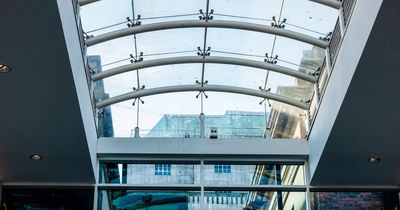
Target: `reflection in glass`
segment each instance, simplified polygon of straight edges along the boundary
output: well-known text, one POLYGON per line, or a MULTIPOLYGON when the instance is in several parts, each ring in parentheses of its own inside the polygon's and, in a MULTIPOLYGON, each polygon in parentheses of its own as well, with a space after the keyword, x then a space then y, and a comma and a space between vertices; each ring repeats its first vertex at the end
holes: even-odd
POLYGON ((303 165, 248 165, 226 164, 218 164, 216 165, 204 165, 204 180, 205 184, 210 186, 217 185, 277 185, 304 185, 303 165))
POLYGON ((100 209, 111 209, 115 210, 119 209, 150 210, 161 210, 159 209, 168 210, 195 209, 200 209, 198 208, 194 208, 195 205, 199 206, 200 196, 200 192, 193 192, 175 191, 177 192, 169 191, 144 191, 122 190, 110 190, 106 191, 104 190, 99 192, 99 207, 103 207, 100 209))
MULTIPOLYGON (((222 163, 208 164, 203 166, 203 178, 204 184, 208 186, 225 185, 239 185, 243 186, 260 185, 304 185, 304 165, 276 165, 272 164, 266 165, 253 165, 222 163)), ((100 163, 100 183, 125 184, 200 184, 200 164, 185 164, 163 163, 146 164, 108 163, 100 163)))
POLYGON ((100 209, 130 209, 157 210, 161 209, 166 210, 203 210, 207 209, 220 210, 280 210, 306 210, 305 192, 265 191, 208 191, 204 192, 204 197, 202 197, 200 192, 196 191, 145 191, 123 190, 101 190, 98 197, 100 209))
POLYGON ((278 210, 282 209, 287 210, 306 210, 305 199, 305 192, 293 192, 271 191, 267 192, 259 191, 215 191, 213 192, 205 192, 204 197, 205 203, 204 205, 205 209, 232 210, 278 210))
POLYGON ((100 183, 123 184, 199 184, 200 169, 200 165, 186 164, 169 164, 164 163, 146 164, 122 164, 106 163, 102 163, 101 166, 102 170, 100 171, 101 175, 100 183))

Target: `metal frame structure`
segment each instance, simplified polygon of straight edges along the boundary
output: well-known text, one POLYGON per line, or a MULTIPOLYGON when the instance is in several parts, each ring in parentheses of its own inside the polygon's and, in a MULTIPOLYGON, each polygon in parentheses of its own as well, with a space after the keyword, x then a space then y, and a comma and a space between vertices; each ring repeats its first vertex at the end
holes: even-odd
POLYGON ((273 71, 298 78, 304 80, 308 82, 313 83, 317 82, 318 78, 305 73, 294 70, 289 68, 274 64, 245 59, 227 57, 211 56, 204 57, 196 56, 185 56, 183 57, 175 57, 158 59, 146 61, 138 62, 113 68, 109 70, 97 73, 92 75, 92 80, 96 81, 119 74, 131 71, 152 67, 167 65, 177 64, 200 63, 211 63, 224 64, 237 65, 256 68, 273 71))
POLYGON ((202 86, 198 85, 179 85, 175 86, 167 86, 156 88, 139 90, 117 96, 101 101, 96 104, 96 108, 100 108, 124 101, 137 98, 154 95, 168 93, 182 92, 197 91, 202 92, 206 91, 221 92, 242 94, 252 96, 254 96, 281 102, 297 107, 301 109, 308 109, 309 104, 289 98, 285 96, 280 95, 269 92, 270 91, 257 90, 246 88, 233 86, 215 85, 206 85, 202 86))
POLYGON ((321 39, 316 38, 296 32, 277 27, 268 26, 260 24, 256 24, 252 23, 235 21, 217 20, 210 20, 206 21, 200 20, 184 20, 180 21, 173 21, 156 23, 144 25, 140 25, 118 30, 93 37, 87 39, 85 42, 87 46, 91 46, 118 38, 126 36, 148 32, 171 29, 190 28, 224 28, 244 30, 269 34, 280 36, 296 40, 320 47, 325 48, 329 46, 329 42, 321 39))

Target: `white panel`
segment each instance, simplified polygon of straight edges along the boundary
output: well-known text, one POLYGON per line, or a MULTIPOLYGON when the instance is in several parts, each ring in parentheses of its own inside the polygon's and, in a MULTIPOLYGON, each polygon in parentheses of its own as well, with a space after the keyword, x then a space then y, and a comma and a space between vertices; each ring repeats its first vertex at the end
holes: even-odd
POLYGON ((78 98, 83 123, 86 135, 86 138, 89 150, 92 163, 92 168, 95 175, 97 174, 96 169, 96 155, 97 133, 95 124, 95 120, 93 114, 91 99, 87 82, 85 70, 79 38, 77 26, 74 12, 73 5, 71 1, 59 0, 57 2, 63 29, 71 67, 78 98))
POLYGON ((288 158, 293 158, 306 159, 309 153, 308 142, 304 140, 291 140, 281 139, 277 140, 265 139, 197 139, 173 138, 174 139, 157 138, 143 138, 139 139, 127 138, 100 138, 98 145, 98 155, 101 159, 102 156, 125 155, 129 155, 133 154, 138 155, 155 155, 159 154, 174 155, 228 155, 254 157, 258 156, 288 158))

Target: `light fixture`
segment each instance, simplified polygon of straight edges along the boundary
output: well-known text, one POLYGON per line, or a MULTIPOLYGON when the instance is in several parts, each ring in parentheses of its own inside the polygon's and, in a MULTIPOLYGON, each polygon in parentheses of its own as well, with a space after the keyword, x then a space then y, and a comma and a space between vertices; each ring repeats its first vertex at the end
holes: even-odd
POLYGON ((381 161, 381 158, 377 156, 372 156, 368 158, 368 162, 371 163, 377 163, 381 161))
POLYGON ((38 154, 34 154, 29 156, 31 160, 38 161, 42 159, 42 157, 38 154))
POLYGON ((11 67, 9 67, 9 66, 4 64, 0 64, 0 73, 7 73, 11 71, 11 67))

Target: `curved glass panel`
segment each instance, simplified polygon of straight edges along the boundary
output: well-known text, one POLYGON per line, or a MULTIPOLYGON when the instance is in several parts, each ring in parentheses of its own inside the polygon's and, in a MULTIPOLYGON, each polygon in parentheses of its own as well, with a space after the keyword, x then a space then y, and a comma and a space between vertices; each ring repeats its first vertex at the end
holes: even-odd
POLYGON ((285 17, 287 20, 285 25, 285 29, 294 31, 314 37, 323 37, 333 30, 335 24, 338 17, 338 10, 318 3, 307 0, 285 0, 283 5, 281 19, 282 21, 285 17))
POLYGON ((272 19, 272 16, 278 16, 281 5, 281 0, 270 1, 260 0, 245 1, 237 0, 210 0, 210 9, 214 9, 214 19, 219 20, 225 20, 240 21, 261 24, 270 25, 269 21, 272 19))
POLYGON ((277 37, 276 40, 273 54, 278 56, 278 65, 282 65, 289 64, 287 67, 294 69, 299 69, 300 65, 301 66, 308 68, 308 72, 313 72, 319 68, 322 64, 323 60, 325 57, 325 53, 324 49, 317 47, 311 45, 306 43, 282 37, 277 37))
POLYGON ((143 69, 139 71, 140 84, 146 86, 146 89, 151 88, 167 86, 182 85, 192 85, 196 84, 196 80, 201 80, 201 72, 202 64, 179 64, 177 65, 171 65, 161 66, 143 69))
MULTIPOLYGON (((136 71, 133 71, 122 74, 121 74, 106 78, 102 81, 104 81, 105 93, 106 93, 111 97, 113 97, 133 91, 133 88, 137 88, 138 85, 137 80, 137 73, 136 71)), ((140 83, 141 86, 144 83, 140 83)), ((99 81, 95 82, 98 83, 99 81)))
POLYGON ((118 4, 115 0, 102 0, 97 2, 86 5, 80 9, 80 12, 82 20, 83 29, 87 34, 92 35, 97 35, 123 28, 127 28, 127 17, 132 17, 132 13, 131 0, 118 0, 118 4), (101 15, 98 14, 101 13, 101 15))
POLYGON ((147 24, 157 22, 169 21, 180 20, 193 20, 198 19, 199 14, 199 10, 203 9, 205 12, 206 2, 201 0, 167 0, 169 1, 161 0, 134 0, 135 14, 137 15, 141 15, 142 24, 147 24))
POLYGON ((254 89, 257 89, 264 84, 266 72, 266 70, 248 67, 243 66, 220 64, 205 64, 205 78, 208 82, 208 84, 217 85, 221 85, 236 86, 254 89))
POLYGON ((101 65, 105 65, 108 67, 104 67, 103 70, 104 71, 113 67, 120 66, 119 62, 116 62, 122 60, 129 61, 130 55, 131 54, 135 52, 135 48, 133 36, 126 36, 128 37, 123 37, 119 39, 116 39, 96 45, 92 46, 87 49, 87 54, 90 55, 100 55, 102 61, 101 65), (108 65, 106 64, 111 64, 109 63, 115 63, 115 65, 108 65))
POLYGON ((207 47, 211 47, 211 56, 218 55, 216 56, 234 57, 253 60, 262 61, 265 54, 271 52, 274 36, 272 35, 266 34, 258 32, 230 29, 226 29, 208 28, 207 41, 207 47))
POLYGON ((160 58, 182 56, 193 56, 197 55, 197 48, 203 45, 204 33, 204 29, 198 28, 189 28, 185 29, 174 29, 158 31, 150 32, 145 33, 136 35, 137 42, 138 52, 143 52, 145 60, 155 59, 160 58))

